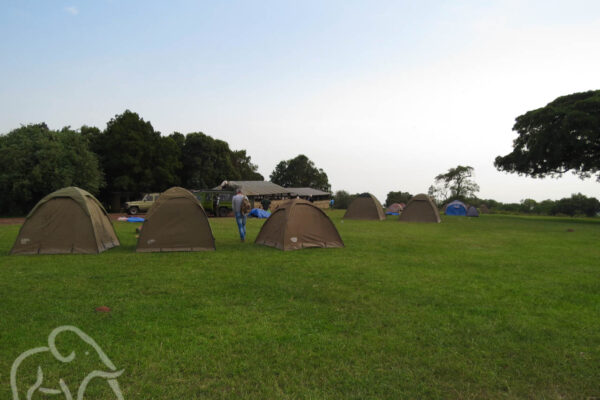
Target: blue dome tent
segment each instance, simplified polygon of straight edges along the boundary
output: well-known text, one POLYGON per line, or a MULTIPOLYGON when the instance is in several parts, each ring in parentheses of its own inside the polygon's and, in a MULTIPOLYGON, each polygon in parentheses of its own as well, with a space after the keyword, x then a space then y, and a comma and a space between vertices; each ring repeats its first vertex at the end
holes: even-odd
POLYGON ((445 213, 446 215, 455 216, 466 216, 467 212, 467 208, 465 204, 460 201, 456 200, 450 203, 446 206, 445 213))

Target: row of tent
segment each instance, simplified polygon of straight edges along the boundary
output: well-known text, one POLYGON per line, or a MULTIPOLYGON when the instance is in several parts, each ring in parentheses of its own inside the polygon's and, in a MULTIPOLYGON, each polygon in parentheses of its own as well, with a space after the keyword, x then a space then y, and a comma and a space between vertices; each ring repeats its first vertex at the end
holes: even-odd
POLYGON ((476 207, 472 206, 468 206, 458 200, 456 200, 449 203, 445 206, 445 215, 458 216, 479 217, 479 212, 476 207))
MULTIPOLYGON (((28 214, 11 250, 10 254, 82 254, 99 253, 120 245, 112 224, 106 210, 94 196, 84 190, 74 187, 67 187, 47 195, 28 214)), ((147 213, 136 247, 136 252, 195 251, 215 250, 215 240, 206 213, 197 198, 188 190, 178 187, 173 187, 162 193, 147 213)), ((335 248, 345 246, 335 226, 324 211, 305 200, 293 199, 281 204, 262 226, 255 242, 283 250, 292 250, 311 247, 335 248)))
MULTIPOLYGON (((346 219, 371 220, 385 220, 386 214, 399 215, 399 221, 412 222, 437 223, 442 222, 437 207, 429 196, 425 194, 420 194, 415 196, 405 205, 396 202, 388 207, 388 213, 384 212, 383 208, 377 198, 369 193, 363 193, 353 200, 350 204, 343 218, 346 219)), ((457 200, 450 203, 445 206, 445 215, 458 216, 479 217, 479 211, 473 206, 469 207, 457 200)))
MULTIPOLYGON (((425 194, 419 194, 410 199, 399 215, 399 221, 410 222, 435 223, 441 222, 441 220, 438 209, 430 197, 425 194)), ((386 214, 377 198, 369 193, 363 193, 353 200, 350 204, 343 218, 345 219, 368 220, 382 220, 386 219, 386 214)))
MULTIPOLYGON (((98 253, 120 245, 118 239, 106 210, 93 195, 77 187, 67 187, 51 193, 38 202, 28 215, 11 250, 11 254, 41 254, 98 253)), ((215 250, 215 240, 206 213, 197 198, 188 190, 178 187, 173 187, 162 193, 147 213, 136 247, 136 252, 195 251, 215 250)), ((283 250, 292 250, 312 247, 331 248, 345 246, 334 224, 324 211, 305 200, 293 199, 280 204, 263 225, 254 243, 273 247, 283 250)), ((398 221, 440 223, 441 219, 437 208, 429 196, 420 194, 411 199, 402 210, 398 221)), ((383 208, 375 196, 365 193, 358 196, 349 206, 343 219, 382 220, 386 218, 383 208)), ((468 215, 474 207, 467 209, 463 203, 453 202, 446 207, 447 215, 468 215)))

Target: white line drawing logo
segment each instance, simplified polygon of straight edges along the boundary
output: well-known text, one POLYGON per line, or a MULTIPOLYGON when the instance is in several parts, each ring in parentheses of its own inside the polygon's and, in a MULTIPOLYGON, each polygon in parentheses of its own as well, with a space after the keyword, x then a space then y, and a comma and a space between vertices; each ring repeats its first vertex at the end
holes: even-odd
MULTIPOLYGON (((83 341, 91 346, 96 352, 100 359, 110 371, 106 371, 94 370, 85 377, 81 383, 77 391, 77 400, 83 400, 84 395, 88 385, 92 379, 97 378, 105 379, 118 400, 124 399, 117 380, 124 370, 117 371, 116 367, 95 341, 77 327, 67 325, 55 328, 48 336, 48 347, 38 347, 30 349, 19 355, 12 365, 10 375, 10 382, 13 396, 13 400, 19 400, 19 390, 17 384, 17 376, 18 368, 24 360, 36 354, 49 352, 59 361, 65 363, 69 363, 75 359, 76 355, 74 351, 65 357, 57 350, 55 342, 57 337, 60 333, 69 331, 74 333, 83 341)), ((60 389, 52 388, 42 387, 44 377, 42 369, 38 366, 36 382, 27 390, 26 400, 31 400, 33 395, 37 392, 47 395, 56 395, 63 394, 66 400, 73 400, 72 394, 63 379, 59 380, 60 389)))

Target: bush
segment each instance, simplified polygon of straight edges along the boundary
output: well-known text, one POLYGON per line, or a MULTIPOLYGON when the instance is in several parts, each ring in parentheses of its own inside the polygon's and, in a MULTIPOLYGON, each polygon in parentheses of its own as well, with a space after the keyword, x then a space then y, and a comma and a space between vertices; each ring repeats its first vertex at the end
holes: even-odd
POLYGON ((336 191, 333 197, 334 201, 334 208, 337 209, 347 209, 349 205, 357 196, 358 195, 351 195, 347 192, 343 190, 338 190, 340 191, 336 191))

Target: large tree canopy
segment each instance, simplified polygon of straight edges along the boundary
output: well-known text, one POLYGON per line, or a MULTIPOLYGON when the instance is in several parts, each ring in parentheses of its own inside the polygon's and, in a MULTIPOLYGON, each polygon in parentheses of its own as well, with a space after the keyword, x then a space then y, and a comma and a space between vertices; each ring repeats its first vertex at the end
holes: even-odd
POLYGON ((339 209, 347 209, 350 203, 357 197, 358 197, 358 194, 351 195, 347 191, 343 190, 338 190, 340 191, 336 191, 333 197, 334 201, 334 208, 339 209))
POLYGON ((513 142, 513 151, 507 155, 496 157, 494 165, 500 170, 522 174, 534 177, 559 176, 570 170, 583 178, 597 174, 597 178, 600 182, 600 90, 596 90, 559 97, 544 107, 526 113, 516 118, 516 122, 513 128, 519 135, 513 142))
POLYGON ((142 192, 161 191, 180 183, 178 172, 181 168, 180 161, 180 149, 173 137, 162 137, 159 132, 155 131, 150 122, 146 122, 136 113, 126 110, 123 114, 117 115, 107 123, 106 129, 102 132, 94 128, 82 127, 81 132, 89 138, 92 149, 98 155, 107 180, 107 192, 142 192))
POLYGON ((239 176, 236 172, 230 156, 231 151, 227 142, 213 138, 201 132, 188 133, 183 146, 182 157, 184 173, 184 181, 187 187, 195 189, 204 188, 208 188, 216 186, 225 180, 234 180, 239 176))
POLYGON ((464 166, 458 165, 457 167, 451 168, 446 172, 435 177, 435 184, 429 187, 429 195, 434 197, 438 202, 443 202, 449 199, 459 199, 463 200, 474 195, 475 193, 479 191, 479 186, 471 178, 473 177, 474 169, 470 166, 464 166))
POLYGON ((309 187, 325 191, 330 191, 330 186, 327 175, 322 169, 316 168, 313 162, 304 155, 300 155, 290 160, 280 162, 270 176, 272 182, 285 187, 309 187))
POLYGON ((408 192, 396 191, 390 191, 387 195, 385 205, 389 206, 394 203, 408 203, 408 201, 414 196, 408 192))
POLYGON ((234 167, 236 171, 239 176, 235 179, 244 180, 257 180, 261 181, 265 179, 261 174, 257 172, 258 166, 251 162, 251 157, 246 154, 246 150, 237 150, 231 152, 231 159, 234 167))
POLYGON ((225 180, 263 180, 263 176, 256 171, 258 167, 251 162, 251 157, 247 155, 245 150, 232 151, 227 142, 213 138, 201 132, 194 132, 184 136, 176 132, 171 136, 181 147, 183 168, 182 179, 186 187, 196 189, 215 187, 225 180))
POLYGON ((68 128, 64 128, 59 131, 50 130, 45 124, 38 124, 24 126, 0 137, 0 214, 24 214, 30 210, 36 202, 49 193, 67 186, 78 186, 96 195, 104 183, 103 176, 99 168, 97 156, 88 148, 88 142, 83 135, 68 128))
POLYGON ((136 113, 127 110, 109 121, 104 132, 97 128, 83 125, 78 132, 65 128, 60 131, 52 131, 44 124, 25 126, 0 137, 0 212, 18 214, 27 210, 42 196, 64 186, 77 185, 95 194, 102 188, 102 198, 107 201, 112 192, 129 192, 134 194, 162 191, 173 185, 183 185, 191 189, 210 188, 218 185, 224 180, 264 180, 245 150, 231 150, 227 142, 210 137, 200 132, 184 135, 177 132, 164 137, 136 113))

